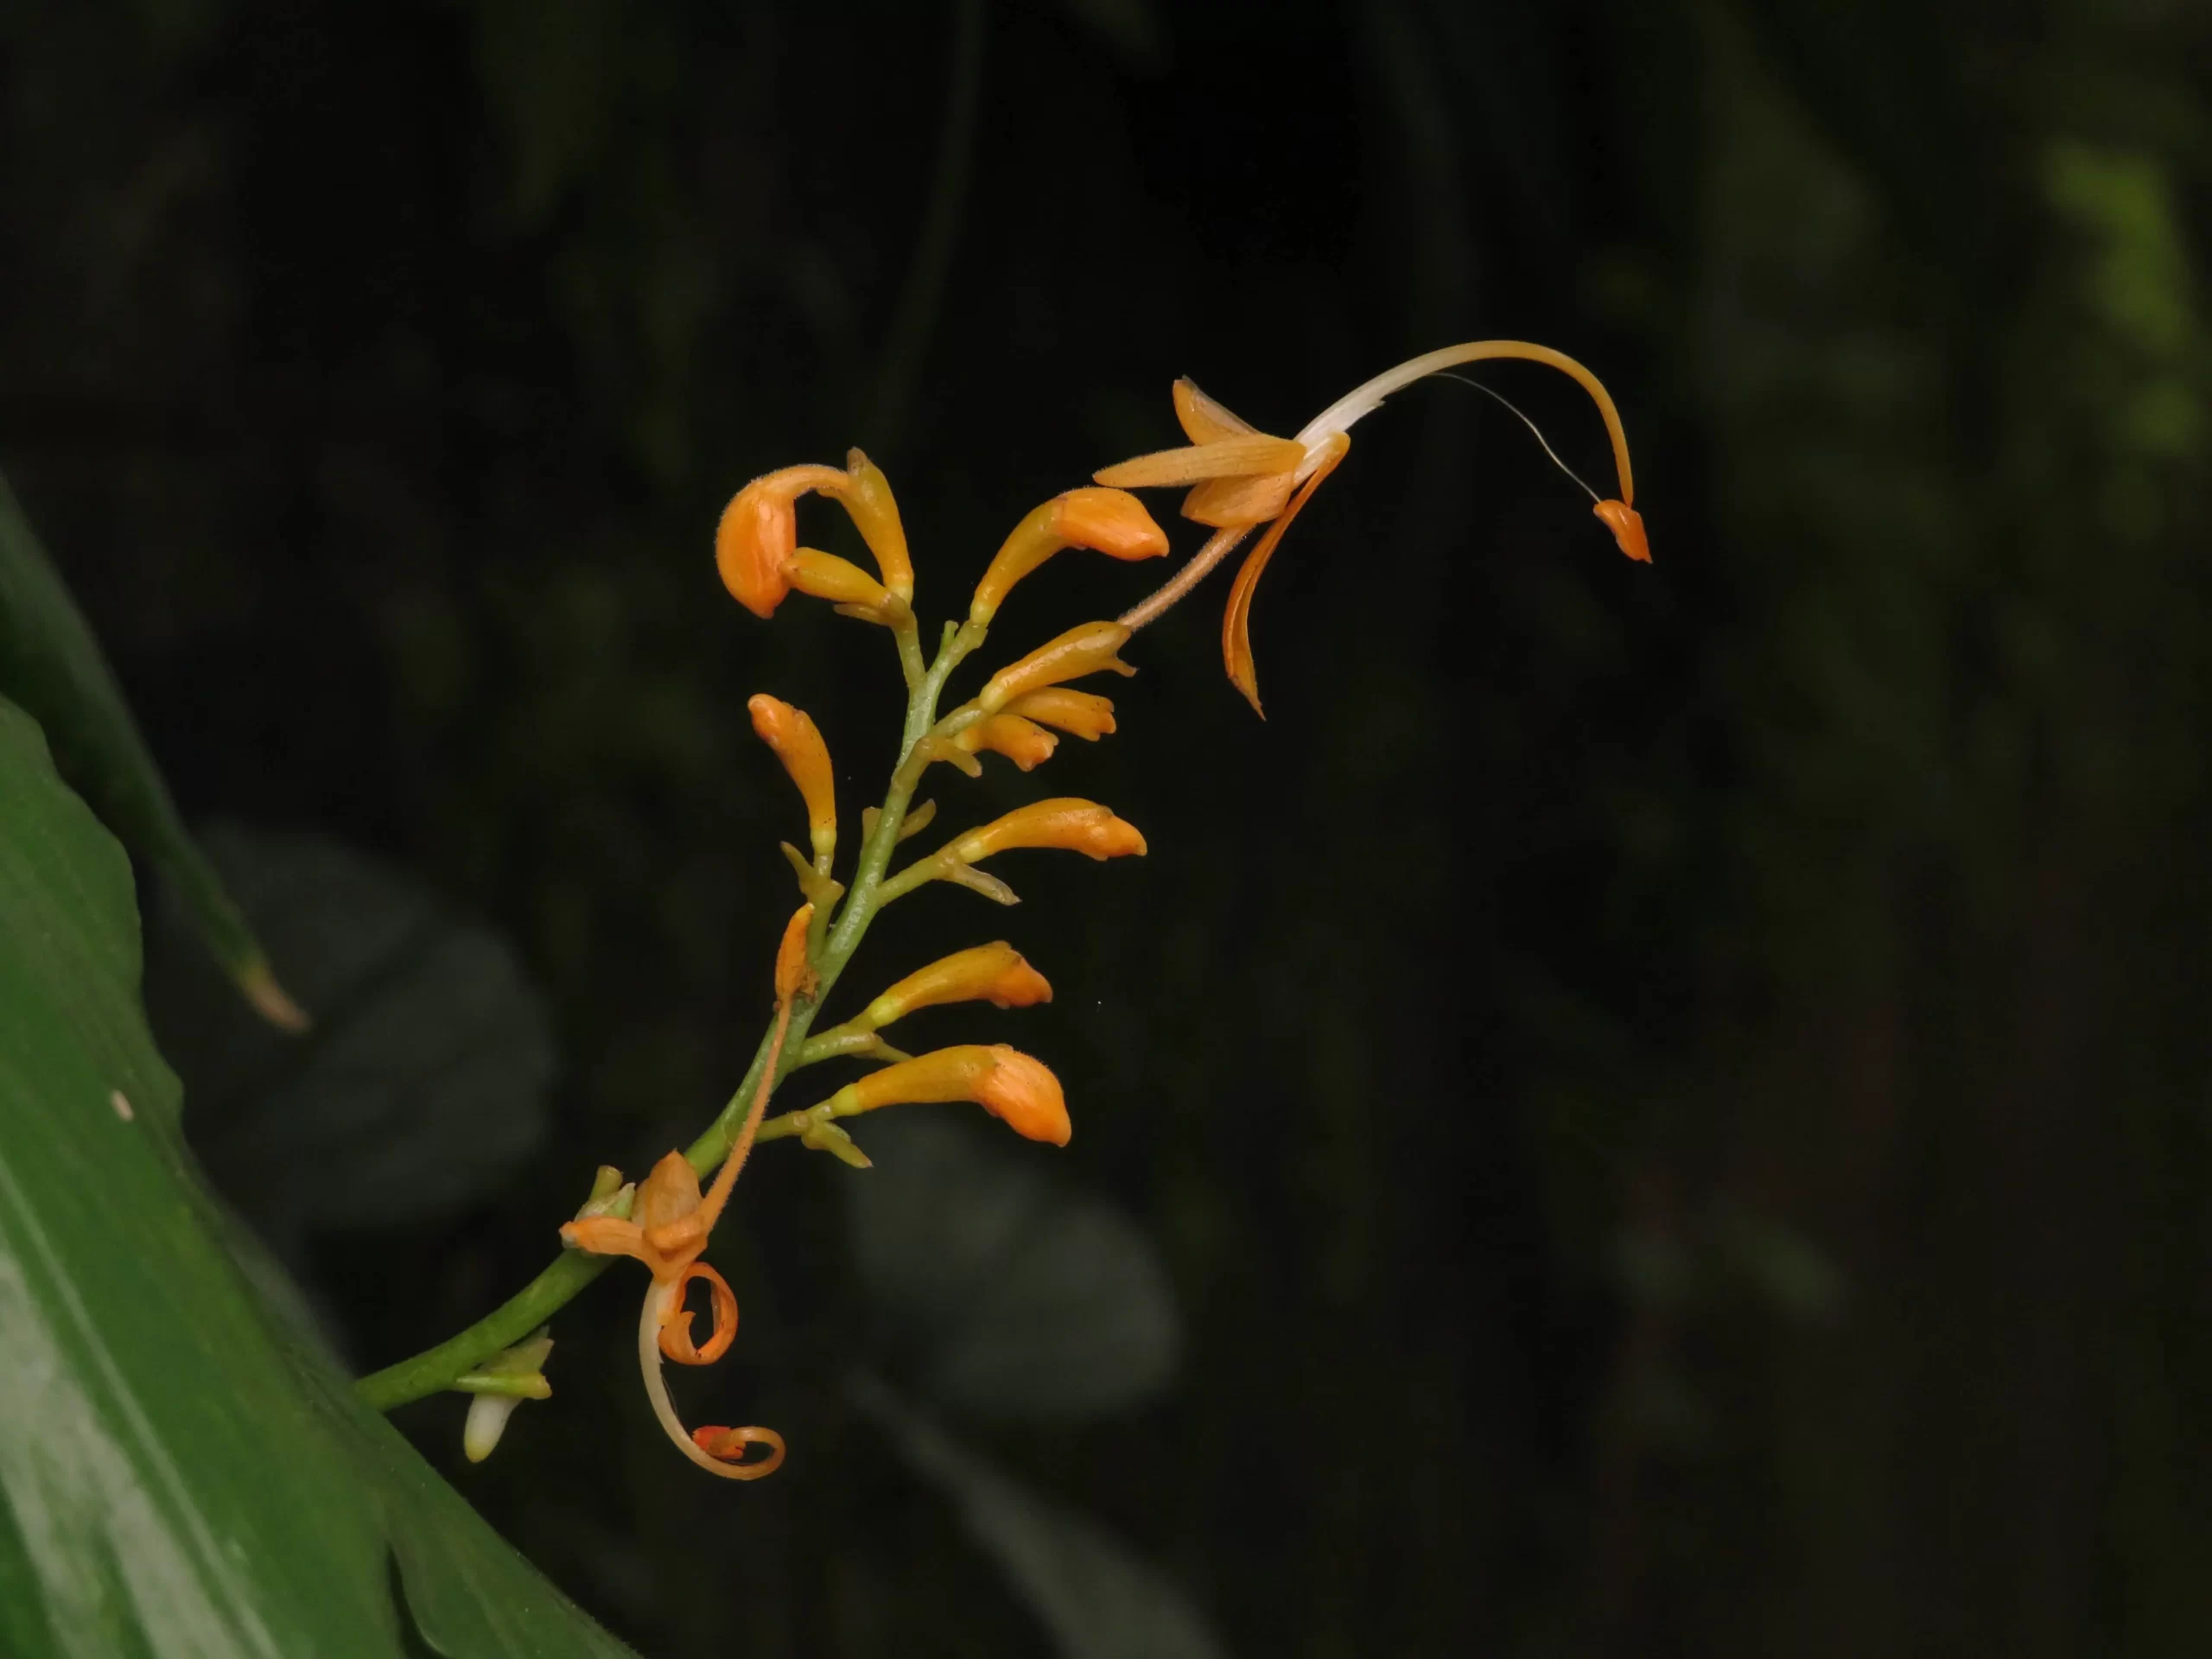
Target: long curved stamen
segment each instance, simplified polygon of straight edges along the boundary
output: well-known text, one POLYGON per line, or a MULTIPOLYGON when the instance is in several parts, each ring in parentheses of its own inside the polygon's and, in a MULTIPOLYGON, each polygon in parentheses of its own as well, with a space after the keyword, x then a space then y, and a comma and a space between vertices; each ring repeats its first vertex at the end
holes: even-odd
POLYGON ((1614 453, 1623 504, 1633 505, 1632 473, 1624 428, 1612 399, 1594 374, 1577 360, 1552 348, 1521 340, 1497 340, 1471 342, 1440 349, 1408 360, 1370 380, 1323 410, 1296 435, 1307 452, 1298 473, 1302 480, 1322 464, 1322 443, 1327 437, 1344 432, 1398 391, 1438 372, 1477 361, 1502 359, 1526 360, 1556 368, 1575 380, 1593 398, 1605 426, 1614 453))
POLYGON ((665 1434, 691 1462, 721 1478, 750 1481, 771 1471, 783 1460, 780 1437, 773 1439, 774 1455, 756 1464, 740 1464, 717 1459, 698 1446, 679 1420, 668 1393, 663 1370, 659 1339, 662 1328, 671 1315, 678 1285, 673 1281, 664 1287, 656 1281, 648 1290, 643 1302, 639 1326, 638 1346, 641 1375, 652 1407, 665 1434))

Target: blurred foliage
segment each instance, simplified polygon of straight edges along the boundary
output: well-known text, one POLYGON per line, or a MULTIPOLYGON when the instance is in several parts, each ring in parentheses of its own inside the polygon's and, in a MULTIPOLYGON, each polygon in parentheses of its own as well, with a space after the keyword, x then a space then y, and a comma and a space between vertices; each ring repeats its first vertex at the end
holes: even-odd
MULTIPOLYGON (((1658 566, 1626 568, 1508 416, 1448 384, 1395 399, 1293 535, 1258 609, 1266 726, 1218 682, 1210 604, 1143 638, 1117 737, 1055 757, 1052 787, 1109 801, 1151 838, 1142 866, 1026 876, 1013 938, 1055 982, 1052 1007, 942 1030, 1014 1037, 1067 1078, 1077 1136, 1051 1176, 1124 1205, 1158 1245, 1184 1332, 1169 1393, 1080 1424, 963 1423, 963 1452, 1160 1560, 1238 1652, 2169 1653, 2212 1637, 2207 1580, 2208 961, 2204 252, 2212 149, 2202 10, 2164 0, 1953 8, 1296 1, 1274 9, 981 6, 970 159, 954 168, 964 8, 439 1, 378 9, 105 1, 0 18, 0 454, 91 616, 188 811, 315 830, 384 858, 504 934, 545 1001, 564 1060, 541 1151, 446 1223, 335 1229, 310 1252, 327 1310, 369 1363, 448 1334, 535 1268, 601 1158, 641 1168, 721 1103, 758 1033, 796 809, 741 716, 759 688, 810 709, 855 788, 884 770, 897 680, 879 639, 797 607, 763 628, 722 600, 705 555, 714 514, 748 476, 867 442, 893 350, 912 352, 913 412, 881 452, 915 541, 925 608, 950 609, 1008 524, 1096 466, 1171 439, 1166 384, 1182 372, 1274 430, 1414 350, 1488 334, 1546 339, 1599 365, 1627 410, 1658 566), (941 301, 909 307, 931 223, 950 224, 941 301)), ((789 1469, 742 1492, 683 1478, 625 1379, 626 1298, 601 1290, 560 1322, 556 1390, 461 1486, 531 1558, 649 1653, 1034 1651, 1051 1639, 836 1382, 880 1332, 839 1218, 842 1171, 769 1148, 721 1251, 747 1311, 738 1351, 696 1388, 791 1437, 789 1469)), ((939 893, 894 912, 859 968, 859 995, 996 921, 939 893)), ((1126 572, 1058 566, 1008 609, 1008 644, 1126 602, 1126 572)), ((1567 391, 1500 377, 1578 466, 1599 445, 1567 391)), ((403 1423, 452 1469, 459 1408, 429 1402, 403 1423)), ((1015 787, 939 784, 946 813, 984 816, 1015 787)))
POLYGON ((0 968, 0 1084, 11 1108, 0 1175, 0 1637, 19 1659, 89 1659, 106 1655, 342 1653, 385 1659, 432 1651, 457 1659, 621 1659, 624 1650, 544 1582, 369 1408, 310 1338, 275 1315, 247 1287, 277 1272, 233 1264, 259 1249, 207 1196, 179 1130, 179 1083, 154 1046, 138 999, 140 944, 129 865, 118 843, 60 779, 37 723, 0 700, 0 931, 11 943, 0 968))

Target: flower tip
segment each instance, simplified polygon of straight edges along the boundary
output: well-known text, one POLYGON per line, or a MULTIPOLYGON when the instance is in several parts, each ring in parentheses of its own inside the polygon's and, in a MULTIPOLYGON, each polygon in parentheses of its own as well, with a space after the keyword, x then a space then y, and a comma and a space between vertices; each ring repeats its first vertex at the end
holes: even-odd
POLYGON ((1102 552, 1119 560, 1134 561, 1166 556, 1169 546, 1166 536, 1136 497, 1117 488, 1084 487, 1066 492, 1059 499, 1059 531, 1071 544, 1102 552))
POLYGON ((1136 826, 1109 814, 1084 840, 1082 849, 1096 860, 1128 855, 1145 856, 1148 852, 1147 841, 1136 826))
POLYGON ((1043 1063, 1006 1045, 994 1045, 988 1052, 995 1064, 978 1094, 979 1103, 1026 1138, 1065 1147, 1071 1136, 1071 1126, 1060 1084, 1055 1075, 1043 1063))
POLYGON ((986 991, 987 999, 1001 1010, 1051 1002, 1053 992, 1048 981, 1025 959, 1015 954, 1013 963, 986 991))
POLYGON ((1621 551, 1632 561, 1645 563, 1652 563, 1645 531, 1640 514, 1620 500, 1605 500, 1594 505, 1593 512, 1611 531, 1621 551))

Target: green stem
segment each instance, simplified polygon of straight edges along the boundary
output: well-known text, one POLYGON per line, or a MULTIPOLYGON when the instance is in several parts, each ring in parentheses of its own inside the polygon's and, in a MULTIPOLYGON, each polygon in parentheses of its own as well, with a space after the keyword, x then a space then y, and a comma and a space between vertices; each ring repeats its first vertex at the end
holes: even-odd
MULTIPOLYGON (((811 1020, 853 955, 878 910, 884 877, 923 767, 906 765, 935 723, 938 702, 952 671, 983 639, 985 631, 971 623, 957 629, 948 623, 935 660, 909 689, 899 764, 871 834, 865 840, 851 887, 812 961, 820 983, 814 999, 793 1007, 777 1082, 802 1062, 811 1020)), ((523 1340, 600 1275, 616 1258, 568 1249, 493 1313, 437 1345, 359 1379, 356 1386, 368 1403, 382 1411, 451 1388, 493 1355, 523 1340)), ((760 1082, 772 1041, 772 1023, 760 1042, 746 1075, 716 1118, 684 1153, 702 1178, 711 1174, 726 1155, 760 1082)))

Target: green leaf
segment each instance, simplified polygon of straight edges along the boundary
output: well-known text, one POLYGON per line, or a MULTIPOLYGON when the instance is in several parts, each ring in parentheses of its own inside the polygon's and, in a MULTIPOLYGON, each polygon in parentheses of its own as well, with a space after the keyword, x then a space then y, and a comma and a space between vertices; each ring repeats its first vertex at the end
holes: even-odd
POLYGON ((198 934, 243 995, 270 1023, 290 1030, 303 1027, 306 1018, 275 980, 266 952, 184 825, 93 635, 3 478, 0 476, 0 692, 28 711, 42 725, 60 768, 118 836, 172 887, 188 906, 198 934))
POLYGON ((430 1647, 453 1659, 607 1659, 627 1652, 557 1593, 435 1478, 305 1339, 257 1297, 225 1247, 228 1224, 204 1192, 178 1133, 179 1086, 155 1048, 137 1003, 139 944, 130 871, 121 849, 59 778, 35 722, 0 701, 0 1651, 25 1659, 127 1656, 348 1656, 392 1659, 430 1647))
POLYGON ((149 931, 146 1001, 156 1034, 187 1086, 188 1139, 216 1185, 288 1257, 302 1235, 314 1230, 418 1222, 452 1211, 505 1176, 542 1135, 556 1058, 550 1021, 510 949, 493 932, 459 916, 421 883, 384 861, 321 836, 213 824, 202 837, 211 861, 319 1018, 304 1039, 275 1033, 241 1009, 167 915, 149 931))
POLYGON ((1009 1583, 1049 1630, 1063 1659, 1220 1659, 1223 1649, 1196 1609, 1164 1573, 1079 1514, 1022 1485, 947 1433, 877 1380, 863 1376, 851 1379, 848 1392, 856 1405, 880 1425, 912 1468, 952 1498, 972 1541, 1003 1570, 1009 1583))
POLYGON ((1179 1341, 1172 1292, 1148 1239, 1122 1211, 1099 1200, 1061 1190, 1044 1174, 1039 1156, 969 1125, 917 1112, 870 1125, 867 1147, 876 1167, 845 1183, 853 1259, 895 1339, 913 1352, 920 1387, 938 1402, 990 1416, 1073 1419, 1125 1407, 1160 1389, 1173 1373, 1179 1341))

